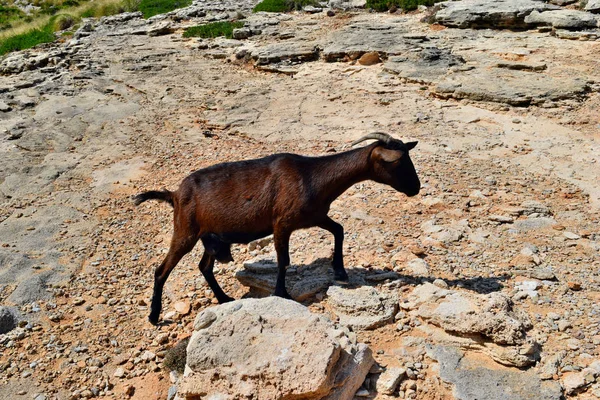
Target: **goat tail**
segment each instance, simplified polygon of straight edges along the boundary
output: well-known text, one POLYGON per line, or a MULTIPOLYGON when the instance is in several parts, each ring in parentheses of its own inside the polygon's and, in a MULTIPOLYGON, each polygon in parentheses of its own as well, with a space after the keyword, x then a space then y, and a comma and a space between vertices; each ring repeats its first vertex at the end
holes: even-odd
POLYGON ((173 208, 174 203, 173 201, 174 193, 168 190, 164 189, 161 191, 149 191, 141 193, 133 197, 133 201, 136 206, 148 200, 156 200, 166 202, 170 204, 173 208))

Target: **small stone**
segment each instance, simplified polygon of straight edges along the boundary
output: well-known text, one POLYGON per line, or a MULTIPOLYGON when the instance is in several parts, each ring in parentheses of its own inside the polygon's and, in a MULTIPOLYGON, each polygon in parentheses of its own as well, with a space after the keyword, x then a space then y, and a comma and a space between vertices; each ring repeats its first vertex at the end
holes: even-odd
POLYGON ((380 62, 381 61, 378 52, 369 52, 364 54, 359 58, 358 63, 362 65, 368 66, 376 64, 380 62))
POLYGON ((449 287, 448 284, 442 279, 438 278, 433 281, 433 284, 438 287, 443 289, 447 289, 449 287))
POLYGON ((189 301, 185 300, 180 300, 182 301, 179 301, 174 304, 174 308, 179 314, 184 315, 190 314, 189 313, 191 309, 191 305, 189 301))
POLYGON ((124 377, 125 373, 124 369, 120 367, 118 367, 115 371, 113 375, 114 376, 118 378, 120 378, 124 377))
POLYGON ((495 215, 491 215, 487 218, 491 221, 502 223, 510 223, 514 222, 514 219, 513 218, 509 216, 495 215))
POLYGON ((404 377, 407 371, 403 368, 390 368, 380 375, 376 385, 378 392, 383 394, 392 395, 395 391, 402 378, 404 377))
POLYGON ((566 231, 564 231, 563 234, 567 239, 571 240, 575 240, 580 239, 580 236, 574 233, 566 231))
POLYGON ((135 391, 135 387, 132 385, 128 385, 125 390, 125 394, 130 397, 134 395, 135 391))
POLYGON ((169 339, 169 333, 160 333, 155 337, 154 341, 158 344, 164 344, 168 343, 169 339))
POLYGON ((557 324, 560 332, 564 332, 564 331, 572 326, 570 322, 565 320, 559 320, 557 324))
POLYGON ((586 384, 583 374, 571 372, 572 373, 567 373, 563 375, 563 384, 565 391, 568 395, 574 394, 578 389, 583 388, 586 384))
POLYGON ((79 297, 78 297, 74 299, 73 302, 74 305, 77 306, 81 305, 85 303, 85 300, 83 298, 79 297))
POLYGON ((567 284, 568 287, 573 291, 578 291, 582 289, 581 284, 577 282, 569 281, 567 284))

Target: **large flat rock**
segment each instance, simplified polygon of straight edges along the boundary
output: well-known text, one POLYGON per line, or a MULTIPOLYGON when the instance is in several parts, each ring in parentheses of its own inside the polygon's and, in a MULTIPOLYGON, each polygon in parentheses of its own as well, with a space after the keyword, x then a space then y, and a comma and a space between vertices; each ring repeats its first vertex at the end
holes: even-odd
POLYGON ((534 11, 540 11, 558 9, 559 7, 535 0, 465 0, 461 1, 453 1, 441 3, 442 8, 436 13, 434 18, 437 23, 450 27, 465 28, 494 28, 521 29, 526 28, 528 24, 525 21, 525 17, 534 11))
POLYGON ((372 287, 366 286, 354 289, 346 289, 341 287, 333 286, 327 290, 328 300, 328 304, 332 307, 334 312, 339 318, 340 324, 351 327, 352 329, 361 330, 373 329, 383 325, 391 321, 396 313, 398 304, 397 298, 393 295, 382 292, 372 287))
POLYGON ((397 55, 405 53, 416 46, 402 38, 410 31, 402 24, 403 20, 391 21, 385 23, 362 20, 352 23, 345 27, 330 34, 323 45, 322 55, 325 60, 330 61, 337 61, 346 57, 357 58, 364 53, 375 52, 386 55, 397 55))
POLYGON ((525 22, 532 25, 551 26, 556 29, 579 30, 598 27, 598 21, 597 17, 590 13, 582 11, 564 9, 566 10, 553 10, 541 12, 534 11, 525 18, 525 22))
POLYGON ((497 102, 518 106, 538 105, 548 101, 558 101, 566 99, 576 98, 588 92, 589 87, 585 79, 576 77, 568 77, 556 78, 543 74, 503 69, 481 70, 464 72, 447 78, 435 86, 433 90, 437 95, 444 98, 469 99, 478 101, 497 102))

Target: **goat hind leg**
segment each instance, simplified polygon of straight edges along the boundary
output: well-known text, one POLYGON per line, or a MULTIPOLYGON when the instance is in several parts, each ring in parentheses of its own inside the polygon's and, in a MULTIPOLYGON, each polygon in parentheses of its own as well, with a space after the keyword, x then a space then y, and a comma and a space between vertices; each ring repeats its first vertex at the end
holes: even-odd
POLYGON ((194 247, 195 243, 183 243, 176 241, 172 241, 171 246, 167 255, 163 262, 156 268, 155 273, 154 286, 150 309, 149 320, 153 325, 156 325, 158 321, 162 307, 162 296, 163 288, 170 274, 182 257, 190 251, 194 247))
POLYGON ((213 271, 215 259, 215 256, 210 254, 205 251, 199 264, 199 268, 204 277, 215 296, 220 304, 236 300, 223 293, 224 292, 219 285, 214 276, 213 271))
POLYGON ((343 283, 347 283, 349 279, 343 263, 343 247, 344 233, 343 226, 328 217, 322 223, 317 226, 328 231, 334 235, 334 253, 332 262, 332 266, 334 271, 334 280, 343 283))

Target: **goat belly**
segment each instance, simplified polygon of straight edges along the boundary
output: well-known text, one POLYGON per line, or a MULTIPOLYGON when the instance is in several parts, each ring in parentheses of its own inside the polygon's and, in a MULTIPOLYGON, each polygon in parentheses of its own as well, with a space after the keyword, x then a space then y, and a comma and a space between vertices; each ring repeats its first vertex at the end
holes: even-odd
POLYGON ((223 242, 230 243, 246 244, 250 242, 267 236, 273 233, 271 231, 264 231, 260 232, 232 232, 217 234, 222 240, 223 242))

